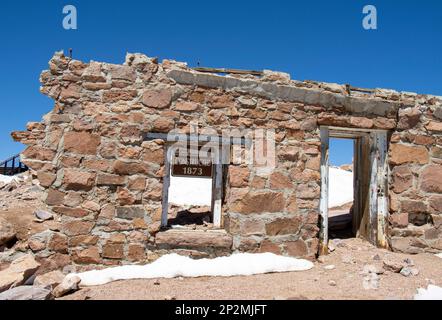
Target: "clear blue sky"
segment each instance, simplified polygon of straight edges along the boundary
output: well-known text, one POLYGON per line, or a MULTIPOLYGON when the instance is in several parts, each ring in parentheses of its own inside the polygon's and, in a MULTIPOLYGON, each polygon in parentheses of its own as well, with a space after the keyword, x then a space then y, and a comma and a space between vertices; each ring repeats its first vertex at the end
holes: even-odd
MULTIPOLYGON (((126 52, 141 52, 147 55, 186 61, 193 67, 200 61, 201 66, 280 70, 290 73, 293 79, 307 79, 350 84, 362 87, 382 87, 442 95, 442 0, 395 0, 273 1, 133 1, 20 1, 2 0, 0 6, 0 101, 1 105, 0 128, 0 160, 20 151, 24 146, 13 142, 9 135, 11 131, 24 129, 27 121, 39 121, 42 115, 52 109, 53 101, 39 93, 39 73, 47 67, 47 62, 55 51, 72 47, 74 58, 86 61, 92 60, 122 63, 126 52), (362 28, 362 7, 368 4, 376 5, 378 12, 378 31, 367 31, 362 28), (78 30, 63 30, 62 25, 62 7, 68 4, 74 4, 78 11, 78 30)), ((335 164, 348 163, 352 156, 345 144, 338 144, 331 160, 335 164)))

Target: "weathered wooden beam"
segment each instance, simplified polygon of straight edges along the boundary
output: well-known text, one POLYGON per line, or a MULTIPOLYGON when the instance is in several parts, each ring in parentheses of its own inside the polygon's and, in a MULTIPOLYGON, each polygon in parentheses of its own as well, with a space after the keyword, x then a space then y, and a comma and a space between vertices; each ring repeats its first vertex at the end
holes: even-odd
POLYGON ((365 88, 355 87, 348 84, 345 85, 346 89, 348 95, 351 95, 351 92, 354 91, 366 93, 370 93, 370 94, 375 92, 375 89, 371 89, 365 88))
POLYGON ((170 184, 170 175, 171 167, 170 163, 171 159, 171 154, 169 150, 170 149, 166 147, 164 151, 164 157, 165 169, 164 167, 165 173, 163 179, 162 201, 161 228, 167 227, 168 223, 168 211, 169 205, 168 196, 170 184))
POLYGON ((378 180, 377 209, 378 213, 377 230, 377 246, 383 248, 387 248, 388 244, 386 234, 386 230, 388 215, 388 178, 387 147, 387 132, 381 133, 375 133, 376 141, 376 146, 378 150, 378 157, 377 176, 378 180))
POLYGON ((319 254, 322 255, 328 254, 328 200, 329 178, 329 131, 327 127, 320 127, 321 147, 321 187, 320 210, 320 235, 319 254))
POLYGON ((195 67, 197 68, 193 68, 193 70, 201 72, 211 73, 215 73, 234 74, 247 74, 260 76, 264 75, 262 71, 252 70, 231 69, 225 68, 220 68, 200 67, 195 67))
POLYGON ((183 141, 194 142, 196 141, 204 143, 205 142, 213 142, 220 143, 224 145, 243 145, 250 146, 253 140, 242 137, 226 137, 228 138, 218 136, 200 135, 175 134, 158 133, 154 132, 149 132, 147 133, 143 133, 143 141, 149 141, 158 139, 163 140, 169 142, 174 142, 183 141))

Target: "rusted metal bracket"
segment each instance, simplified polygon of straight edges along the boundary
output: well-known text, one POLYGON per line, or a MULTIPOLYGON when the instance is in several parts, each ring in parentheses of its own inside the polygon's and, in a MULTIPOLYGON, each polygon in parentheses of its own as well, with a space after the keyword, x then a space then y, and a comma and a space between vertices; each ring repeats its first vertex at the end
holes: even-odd
POLYGON ((212 73, 216 73, 235 74, 247 74, 261 76, 263 75, 263 71, 249 70, 234 69, 220 68, 198 67, 195 67, 197 68, 193 68, 193 70, 201 72, 212 73))

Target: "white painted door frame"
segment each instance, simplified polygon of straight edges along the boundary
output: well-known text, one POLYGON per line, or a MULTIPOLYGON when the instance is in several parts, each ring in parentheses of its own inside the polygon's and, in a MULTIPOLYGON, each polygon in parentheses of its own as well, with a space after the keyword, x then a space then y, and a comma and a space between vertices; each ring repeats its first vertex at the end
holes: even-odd
MULTIPOLYGON (((215 228, 221 228, 222 204, 222 198, 223 172, 222 163, 223 162, 219 161, 215 164, 213 164, 212 183, 212 195, 211 208, 213 220, 213 224, 215 228)), ((172 157, 176 150, 172 145, 166 143, 164 156, 165 160, 165 174, 163 179, 162 202, 161 227, 166 227, 168 223, 168 197, 170 184, 171 166, 171 161, 172 157)))
POLYGON ((388 144, 387 137, 387 131, 383 130, 362 130, 360 129, 320 126, 321 150, 321 188, 320 211, 320 243, 319 254, 326 254, 328 251, 328 242, 329 238, 328 231, 328 217, 329 173, 329 141, 330 137, 352 138, 357 138, 363 136, 368 136, 370 143, 370 162, 371 166, 370 170, 369 205, 369 226, 370 230, 369 235, 370 241, 380 247, 387 247, 386 233, 386 229, 388 214, 388 176, 387 153, 388 144))
POLYGON ((319 255, 328 254, 328 242, 329 238, 328 233, 328 210, 329 168, 329 129, 326 127, 320 127, 321 147, 321 187, 320 210, 320 232, 319 255))

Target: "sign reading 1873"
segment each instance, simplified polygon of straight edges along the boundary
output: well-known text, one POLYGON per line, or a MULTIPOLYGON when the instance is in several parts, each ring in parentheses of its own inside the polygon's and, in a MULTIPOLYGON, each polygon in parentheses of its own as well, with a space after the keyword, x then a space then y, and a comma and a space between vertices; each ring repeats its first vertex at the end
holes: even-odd
POLYGON ((178 151, 172 161, 172 176, 181 177, 187 177, 212 178, 212 162, 208 159, 200 159, 197 157, 193 157, 187 156, 187 159, 183 159, 178 157, 178 151))

